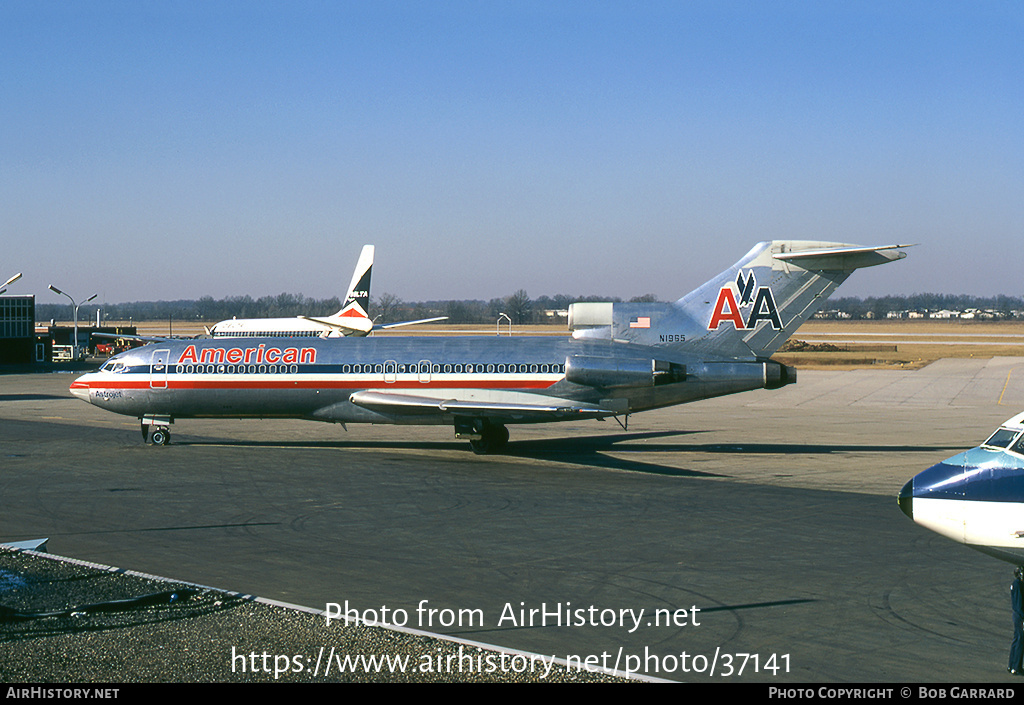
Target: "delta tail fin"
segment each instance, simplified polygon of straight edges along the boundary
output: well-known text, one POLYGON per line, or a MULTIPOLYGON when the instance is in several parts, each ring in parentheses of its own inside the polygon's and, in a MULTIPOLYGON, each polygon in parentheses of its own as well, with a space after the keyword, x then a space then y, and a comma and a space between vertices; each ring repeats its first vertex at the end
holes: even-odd
POLYGON ((363 247, 346 294, 342 309, 337 312, 333 317, 360 317, 368 319, 371 273, 374 257, 374 246, 368 244, 363 247))
POLYGON ((365 245, 362 250, 352 277, 342 309, 332 316, 326 317, 300 317, 326 326, 337 334, 348 336, 364 336, 375 330, 380 330, 422 323, 446 320, 446 316, 374 325, 368 314, 369 306, 371 273, 375 251, 373 245, 365 245))
POLYGON ((349 285, 342 308, 336 313, 327 317, 298 316, 301 318, 322 325, 328 330, 333 331, 332 335, 346 335, 366 336, 373 328, 373 324, 368 315, 371 274, 375 250, 373 245, 368 244, 363 246, 349 285))
POLYGON ((808 319, 821 307, 828 297, 854 270, 905 258, 904 245, 866 247, 837 243, 810 241, 772 241, 759 243, 738 262, 715 278, 673 303, 625 303, 575 304, 570 309, 570 326, 575 338, 608 337, 616 340, 729 359, 764 359, 769 357, 808 319))

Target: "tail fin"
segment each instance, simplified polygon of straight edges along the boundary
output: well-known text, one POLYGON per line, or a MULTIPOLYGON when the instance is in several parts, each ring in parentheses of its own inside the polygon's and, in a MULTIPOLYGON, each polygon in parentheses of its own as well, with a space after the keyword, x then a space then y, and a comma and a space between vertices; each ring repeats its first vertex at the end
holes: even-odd
POLYGON ((342 309, 336 313, 333 317, 355 317, 368 318, 371 272, 374 256, 374 246, 368 244, 363 247, 351 280, 342 309))
POLYGON ((573 331, 575 337, 605 337, 647 345, 664 346, 675 351, 735 359, 763 359, 771 356, 824 302, 831 293, 856 269, 901 259, 907 255, 900 250, 908 245, 865 247, 835 243, 808 241, 774 241, 760 243, 729 269, 672 304, 576 304, 591 307, 577 309, 578 330, 573 331))
POLYGON ((371 275, 374 253, 374 245, 365 245, 358 260, 343 308, 337 313, 327 318, 301 317, 321 324, 332 331, 331 335, 364 336, 375 330, 443 320, 447 318, 446 316, 374 325, 368 315, 369 295, 371 275))
POLYGON ((804 241, 773 241, 759 244, 735 265, 674 304, 693 322, 691 329, 698 334, 689 340, 688 348, 710 350, 727 357, 769 357, 807 320, 820 308, 831 294, 858 268, 877 265, 904 258, 903 246, 860 247, 846 244, 804 241))

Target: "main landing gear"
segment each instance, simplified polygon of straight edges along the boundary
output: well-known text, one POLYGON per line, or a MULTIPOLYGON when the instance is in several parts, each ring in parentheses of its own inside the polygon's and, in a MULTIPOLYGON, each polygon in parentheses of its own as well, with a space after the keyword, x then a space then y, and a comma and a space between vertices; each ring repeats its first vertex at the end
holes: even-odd
POLYGON ((456 420, 455 425, 455 434, 457 438, 469 438, 471 448, 475 454, 482 455, 500 451, 508 443, 509 433, 505 426, 480 419, 471 420, 456 420))
POLYGON ((163 446, 169 444, 170 436, 169 424, 174 421, 169 417, 156 416, 152 417, 143 417, 140 419, 141 425, 141 431, 144 442, 150 442, 154 445, 163 446))

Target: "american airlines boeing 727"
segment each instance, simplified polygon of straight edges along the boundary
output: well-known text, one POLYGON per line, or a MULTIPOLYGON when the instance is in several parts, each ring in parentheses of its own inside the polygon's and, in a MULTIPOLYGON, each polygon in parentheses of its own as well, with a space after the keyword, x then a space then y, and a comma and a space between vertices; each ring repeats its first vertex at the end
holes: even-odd
POLYGON ((569 308, 571 337, 471 337, 218 338, 161 342, 115 355, 99 371, 79 377, 69 388, 75 396, 107 410, 141 419, 143 436, 159 446, 169 442, 169 424, 185 418, 296 418, 341 423, 431 424, 454 426, 456 437, 468 437, 475 453, 498 451, 509 440, 506 425, 614 417, 754 389, 775 389, 796 381, 796 370, 768 359, 855 269, 904 258, 903 245, 868 247, 812 241, 761 242, 732 267, 674 303, 576 303, 569 308))

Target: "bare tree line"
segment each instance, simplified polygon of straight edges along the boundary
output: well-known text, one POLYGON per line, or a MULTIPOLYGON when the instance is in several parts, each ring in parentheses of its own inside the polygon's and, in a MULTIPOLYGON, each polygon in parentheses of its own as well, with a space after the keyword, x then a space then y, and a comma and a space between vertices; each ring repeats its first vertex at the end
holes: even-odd
MULTIPOLYGON (((339 298, 316 299, 298 294, 283 294, 262 297, 238 296, 216 300, 208 295, 196 300, 149 301, 81 306, 79 313, 79 321, 94 321, 99 308, 104 321, 188 320, 206 323, 233 318, 258 318, 291 317, 302 315, 325 316, 335 313, 342 307, 339 298)), ((565 318, 548 312, 564 312, 571 303, 587 301, 623 301, 619 297, 555 295, 531 298, 525 290, 521 289, 507 296, 488 300, 456 300, 408 302, 391 293, 384 293, 371 299, 369 316, 380 323, 448 315, 448 322, 455 324, 492 323, 503 313, 515 324, 540 323, 564 324, 565 318)), ((982 297, 966 295, 915 294, 903 296, 867 297, 843 297, 829 300, 828 309, 849 314, 851 318, 883 318, 891 311, 927 311, 976 309, 995 312, 1001 317, 1024 317, 1024 298, 1010 296, 982 297)), ((71 309, 68 304, 36 304, 37 321, 71 319, 71 309)), ((659 301, 653 294, 630 298, 634 303, 659 301)))
MULTIPOLYGON (((85 305, 79 309, 79 321, 94 321, 98 308, 104 321, 186 320, 207 323, 233 318, 263 318, 292 317, 301 315, 324 316, 338 312, 342 304, 338 298, 316 299, 297 294, 282 293, 276 296, 266 296, 255 299, 250 296, 230 297, 218 300, 206 295, 198 300, 146 301, 113 304, 85 305)), ((521 289, 507 296, 489 300, 461 300, 406 302, 396 295, 386 292, 371 298, 369 316, 379 323, 447 315, 450 323, 493 323, 502 312, 509 316, 515 324, 538 323, 564 323, 564 318, 546 315, 547 311, 564 311, 572 303, 579 301, 622 301, 616 297, 558 295, 531 299, 525 290, 521 289)), ((70 305, 63 304, 36 304, 36 320, 65 320, 71 317, 70 305)), ((656 301, 652 294, 632 300, 656 301)))

